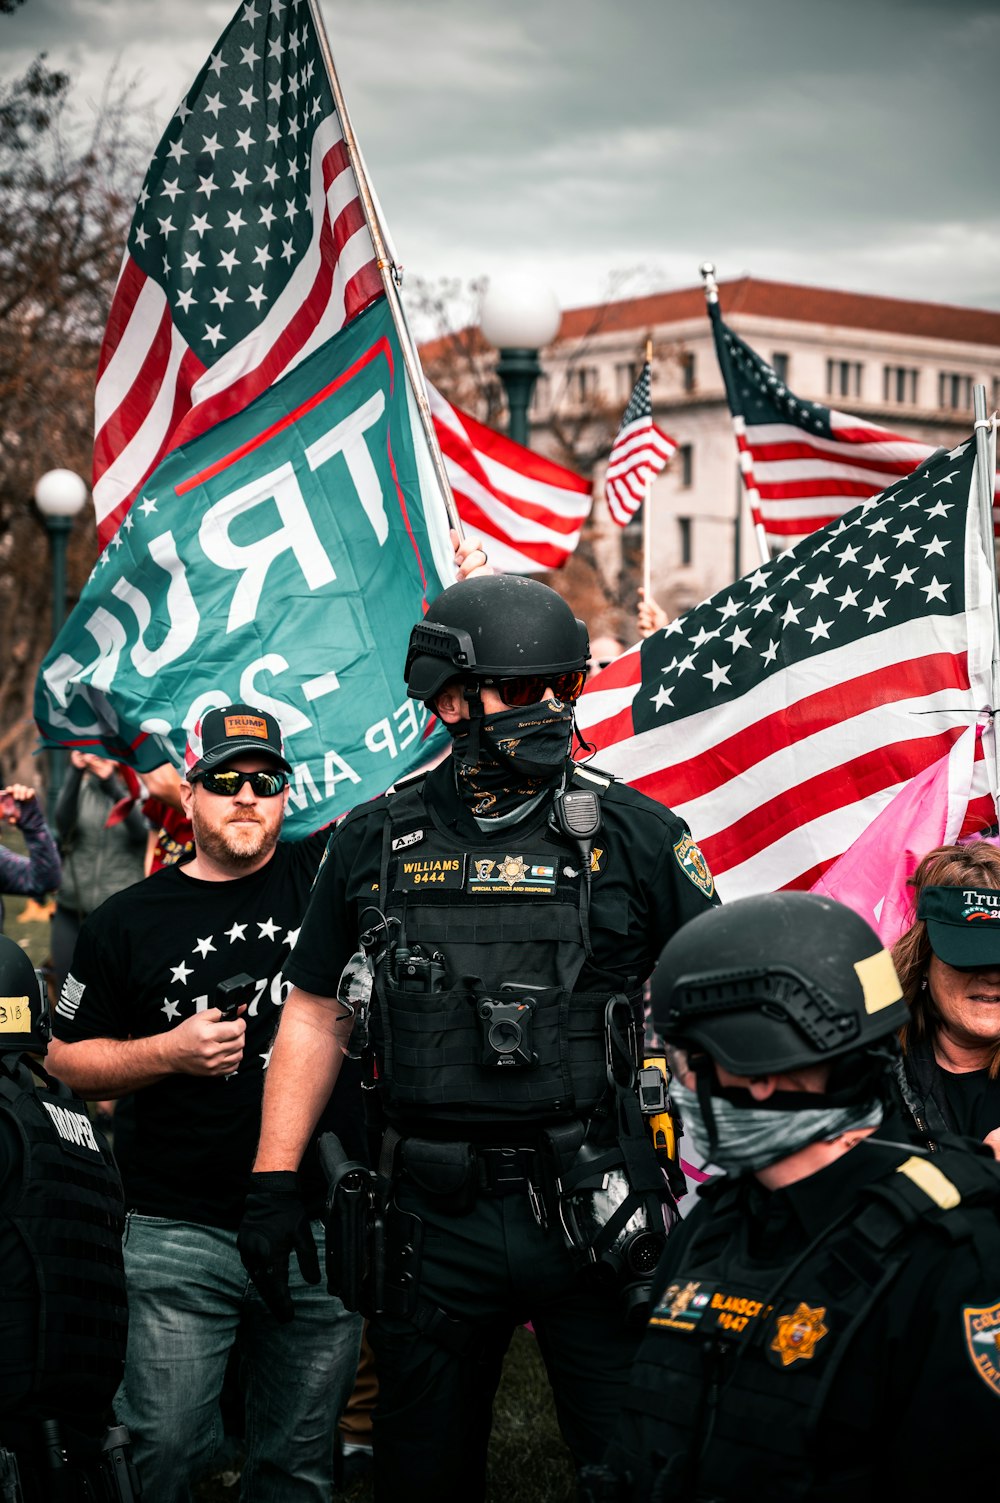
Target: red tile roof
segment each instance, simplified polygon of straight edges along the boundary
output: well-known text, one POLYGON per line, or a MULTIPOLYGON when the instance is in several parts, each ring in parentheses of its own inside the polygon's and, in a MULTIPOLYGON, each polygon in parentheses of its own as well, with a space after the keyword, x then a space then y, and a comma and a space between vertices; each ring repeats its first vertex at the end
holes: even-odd
MULTIPOLYGON (((748 277, 720 283, 720 302, 724 317, 742 313, 787 320, 878 330, 898 334, 1000 346, 1000 312, 760 280, 748 277)), ((611 303, 567 310, 563 315, 558 340, 577 338, 589 333, 637 330, 705 316, 704 289, 696 286, 611 303)))

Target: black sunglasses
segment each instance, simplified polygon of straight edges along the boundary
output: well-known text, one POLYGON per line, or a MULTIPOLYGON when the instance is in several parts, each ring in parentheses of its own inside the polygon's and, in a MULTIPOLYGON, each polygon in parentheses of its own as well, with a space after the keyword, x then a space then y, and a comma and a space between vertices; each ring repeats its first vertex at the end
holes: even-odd
POLYGON ((219 796, 234 797, 246 783, 250 784, 253 793, 256 797, 269 798, 279 795, 287 787, 287 778, 283 771, 263 771, 245 772, 233 769, 225 769, 216 771, 205 771, 196 778, 208 792, 219 796))
POLYGON ((504 705, 508 707, 524 707, 542 702, 547 688, 551 689, 556 699, 564 703, 572 703, 579 698, 586 681, 586 673, 583 669, 546 675, 529 675, 509 678, 482 680, 496 691, 504 705))

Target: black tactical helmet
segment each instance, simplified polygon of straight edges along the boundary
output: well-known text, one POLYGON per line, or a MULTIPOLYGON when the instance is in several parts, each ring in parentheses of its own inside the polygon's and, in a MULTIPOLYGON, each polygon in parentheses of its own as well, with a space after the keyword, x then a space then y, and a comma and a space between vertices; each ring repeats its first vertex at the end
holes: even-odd
POLYGON ((888 952, 868 923, 846 906, 816 894, 784 892, 746 898, 711 910, 686 923, 665 946, 651 981, 652 1009, 656 1028, 669 1042, 707 1055, 733 1073, 751 1076, 782 1072, 864 1051, 906 1023, 908 1011, 888 952))
POLYGON ((0 1053, 46 1052, 51 1036, 51 1024, 46 987, 25 953, 12 939, 0 935, 0 1053))
POLYGON ((460 581, 444 591, 431 604, 423 621, 412 628, 404 671, 409 696, 427 702, 449 681, 457 677, 487 680, 585 669, 589 656, 588 630, 557 592, 537 581, 514 575, 486 575, 460 581))

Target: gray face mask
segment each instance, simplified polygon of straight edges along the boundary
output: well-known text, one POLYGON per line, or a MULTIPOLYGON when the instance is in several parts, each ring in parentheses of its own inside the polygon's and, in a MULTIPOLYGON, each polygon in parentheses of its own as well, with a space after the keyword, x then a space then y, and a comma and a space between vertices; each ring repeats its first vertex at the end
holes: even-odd
POLYGON ((811 1144, 831 1141, 845 1132, 878 1127, 883 1117, 882 1103, 787 1111, 737 1107, 723 1098, 712 1095, 712 1109, 715 1120, 715 1142, 711 1138, 696 1092, 683 1086, 674 1078, 669 1091, 682 1112, 685 1133, 689 1134, 696 1150, 704 1159, 728 1173, 754 1172, 767 1167, 811 1144))

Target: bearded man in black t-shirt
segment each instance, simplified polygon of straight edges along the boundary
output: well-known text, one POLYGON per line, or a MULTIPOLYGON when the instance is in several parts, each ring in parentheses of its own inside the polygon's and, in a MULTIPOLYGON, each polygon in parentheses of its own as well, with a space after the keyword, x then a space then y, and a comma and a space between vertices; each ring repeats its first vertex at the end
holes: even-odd
MULTIPOLYGON (((144 1494, 158 1503, 181 1503, 221 1438, 218 1403, 229 1352, 238 1339, 246 1404, 244 1495, 266 1503, 328 1500, 336 1422, 354 1383, 361 1321, 320 1288, 317 1255, 304 1238, 300 1269, 291 1280, 288 1310, 271 1313, 246 1277, 235 1243, 256 1142, 264 1076, 281 1007, 291 987, 281 979, 326 842, 322 833, 296 843, 278 843, 289 794, 280 731, 274 716, 242 704, 206 713, 188 743, 181 797, 195 834, 195 856, 113 896, 86 919, 56 1012, 49 1068, 82 1095, 100 1100, 135 1093, 135 1138, 125 1190, 130 1212, 124 1244, 130 1320, 125 1376, 115 1404, 118 1417, 130 1427, 144 1494), (234 1017, 224 1015, 233 990, 219 985, 241 976, 234 1017)), ((322 1122, 359 1146, 359 1081, 350 1077, 322 1122)), ((287 1193, 317 1218, 323 1199, 320 1179, 307 1164, 287 1193)), ((316 1219, 312 1231, 322 1251, 322 1225, 316 1219)))

